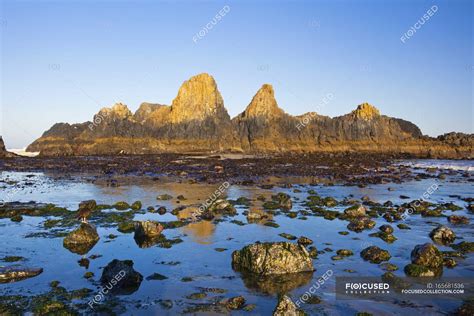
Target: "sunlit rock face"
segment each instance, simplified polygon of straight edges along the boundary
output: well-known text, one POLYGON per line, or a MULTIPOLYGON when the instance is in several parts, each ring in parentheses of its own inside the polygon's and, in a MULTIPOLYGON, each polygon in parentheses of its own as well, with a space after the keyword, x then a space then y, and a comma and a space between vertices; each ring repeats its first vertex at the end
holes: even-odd
MULTIPOLYGON (((353 151, 393 153, 408 153, 422 157, 445 158, 469 158, 474 156, 474 135, 451 133, 435 138, 424 136, 416 125, 407 121, 382 115, 376 107, 368 103, 362 103, 351 113, 333 118, 312 112, 296 116, 289 115, 278 105, 273 87, 265 83, 256 93, 242 113, 231 119, 225 107, 223 98, 213 77, 204 73, 192 77, 181 85, 175 98, 170 106, 144 102, 134 114, 125 104, 117 103, 110 107, 102 109, 92 117, 92 121, 78 124, 58 123, 54 125, 28 147, 27 151, 50 155, 150 154, 167 152, 206 153, 238 152, 251 153, 320 152, 344 152, 353 151)), ((324 105, 330 108, 331 99, 324 105)))
POLYGON ((261 276, 280 275, 285 274, 305 272, 310 272, 314 271, 312 260, 308 252, 303 246, 287 242, 279 242, 271 243, 257 243, 246 246, 240 250, 232 252, 232 265, 235 270, 257 274, 261 276))
POLYGON ((99 236, 96 229, 93 225, 86 223, 81 223, 80 227, 70 233, 64 238, 63 242, 63 246, 72 252, 78 254, 83 255, 89 252, 95 245, 99 241, 99 236))
POLYGON ((0 135, 0 156, 5 156, 7 155, 7 151, 4 144, 3 139, 0 135))

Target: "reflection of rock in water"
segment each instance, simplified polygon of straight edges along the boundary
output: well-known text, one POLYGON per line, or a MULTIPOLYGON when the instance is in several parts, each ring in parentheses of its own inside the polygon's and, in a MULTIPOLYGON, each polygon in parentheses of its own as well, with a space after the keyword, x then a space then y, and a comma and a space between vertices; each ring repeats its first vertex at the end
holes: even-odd
MULTIPOLYGON (((215 229, 215 225, 210 221, 202 220, 197 222, 189 224, 181 228, 183 232, 192 236, 195 241, 201 244, 210 244, 209 238, 214 235, 215 229)), ((193 213, 199 210, 199 208, 191 206, 192 207, 187 207, 179 211, 178 216, 177 214, 178 219, 186 219, 191 218, 193 213)))
POLYGON ((149 248, 157 244, 165 239, 163 236, 151 237, 139 236, 135 235, 134 238, 135 241, 139 248, 149 248))
POLYGON ((275 294, 282 294, 287 293, 310 282, 313 276, 313 272, 302 272, 298 273, 295 273, 271 276, 260 276, 255 274, 247 273, 241 273, 242 280, 247 288, 253 290, 266 294, 274 295, 275 294))
POLYGON ((74 244, 64 245, 65 248, 72 252, 80 255, 84 255, 88 253, 95 245, 98 242, 95 242, 91 244, 74 244))

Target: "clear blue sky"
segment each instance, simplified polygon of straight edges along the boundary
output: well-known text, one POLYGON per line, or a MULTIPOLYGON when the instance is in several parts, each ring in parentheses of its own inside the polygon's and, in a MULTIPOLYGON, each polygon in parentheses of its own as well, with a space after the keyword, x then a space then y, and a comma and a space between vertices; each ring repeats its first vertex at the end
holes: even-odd
POLYGON ((473 1, 397 1, 393 0, 354 1, 194 1, 3 1, 0 13, 1 42, 2 134, 9 148, 23 148, 56 122, 81 122, 89 120, 102 107, 123 101, 134 112, 142 101, 170 104, 182 82, 191 76, 206 71, 215 77, 230 115, 234 116, 243 110, 263 83, 273 83, 279 105, 292 115, 315 110, 323 115, 336 116, 347 113, 363 102, 369 102, 379 108, 383 114, 410 120, 419 126, 425 134, 436 135, 451 131, 473 132, 473 1), (400 39, 435 3, 439 10, 404 44, 400 39), (201 39, 194 43, 193 38, 226 4, 231 10, 201 39), (327 93, 332 93, 335 99, 320 109, 317 105, 327 93))

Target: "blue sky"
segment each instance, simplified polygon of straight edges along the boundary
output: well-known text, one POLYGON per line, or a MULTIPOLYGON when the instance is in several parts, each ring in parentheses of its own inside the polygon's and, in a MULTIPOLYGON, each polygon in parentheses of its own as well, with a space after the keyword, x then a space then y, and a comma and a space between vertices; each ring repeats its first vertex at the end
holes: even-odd
POLYGON ((89 120, 102 107, 123 101, 134 112, 142 101, 170 104, 182 82, 195 74, 206 72, 214 76, 231 117, 243 111, 263 83, 273 84, 279 106, 292 115, 315 111, 323 115, 336 116, 352 111, 359 103, 368 102, 378 107, 383 114, 410 120, 419 126, 424 133, 432 136, 451 131, 473 132, 473 1, 398 1, 392 0, 374 1, 161 1, 3 1, 0 13, 1 43, 1 131, 8 148, 23 148, 56 122, 81 122, 89 120), (434 4, 439 10, 410 38, 403 43, 400 39, 434 4), (202 38, 194 43, 193 38, 227 4, 231 10, 202 38), (335 97, 321 108, 317 106, 329 92, 335 97))

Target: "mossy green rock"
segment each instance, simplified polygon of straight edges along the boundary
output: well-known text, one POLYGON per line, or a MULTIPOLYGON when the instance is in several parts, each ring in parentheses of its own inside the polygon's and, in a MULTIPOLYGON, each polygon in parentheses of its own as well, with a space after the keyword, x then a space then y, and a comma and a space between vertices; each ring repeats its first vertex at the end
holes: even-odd
POLYGON ((372 247, 368 247, 361 251, 361 256, 364 260, 369 261, 372 263, 380 263, 384 261, 388 261, 391 257, 390 253, 386 250, 384 250, 376 246, 370 246, 372 247))
POLYGON ((311 257, 308 252, 303 246, 287 242, 278 242, 272 243, 269 242, 265 243, 257 243, 246 246, 240 250, 232 252, 232 265, 234 269, 241 271, 245 271, 261 275, 276 275, 290 273, 306 272, 314 270, 311 257))
POLYGON ((63 243, 64 247, 72 252, 82 255, 86 254, 90 249, 92 249, 99 239, 99 236, 96 229, 93 225, 86 223, 81 223, 80 227, 70 233, 64 238, 63 243))
POLYGON ((407 264, 409 265, 405 266, 404 271, 407 276, 416 277, 433 277, 437 275, 437 271, 434 271, 427 267, 415 264, 407 264))
POLYGON ((423 266, 432 269, 437 269, 443 266, 443 254, 439 251, 437 247, 430 243, 426 243, 424 244, 415 246, 415 247, 411 253, 411 259, 413 264, 423 266))
POLYGON ((130 208, 130 206, 127 202, 121 201, 114 204, 114 208, 118 210, 126 210, 130 208))

